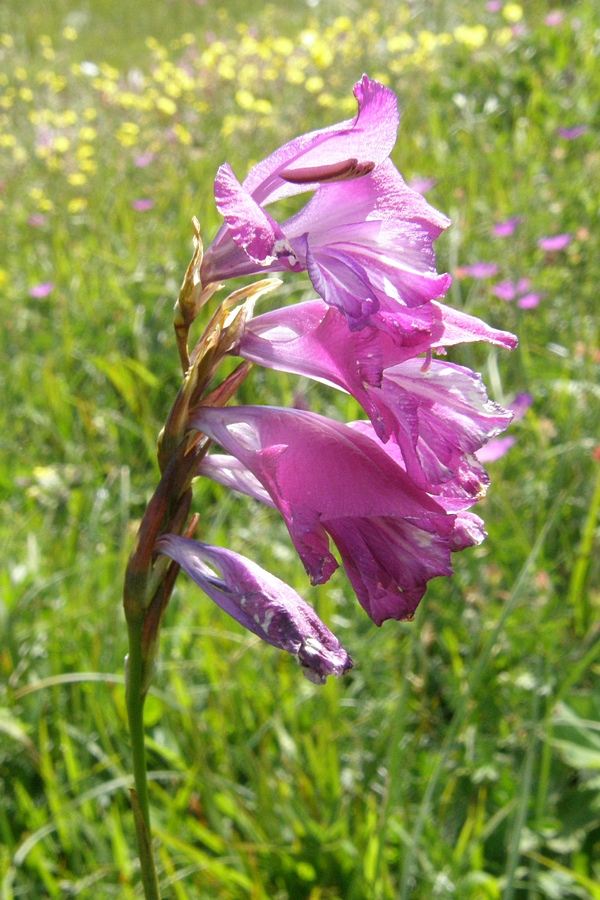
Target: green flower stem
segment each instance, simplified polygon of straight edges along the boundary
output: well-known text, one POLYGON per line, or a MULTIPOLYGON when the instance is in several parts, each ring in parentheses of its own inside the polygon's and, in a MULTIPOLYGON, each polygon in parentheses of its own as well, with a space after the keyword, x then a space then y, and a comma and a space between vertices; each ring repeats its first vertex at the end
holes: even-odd
POLYGON ((160 900, 159 887, 152 848, 143 717, 146 692, 144 686, 146 681, 145 664, 142 651, 143 620, 137 618, 127 622, 129 641, 129 652, 127 660, 126 685, 126 699, 131 745, 135 791, 132 796, 142 880, 146 900, 160 900))

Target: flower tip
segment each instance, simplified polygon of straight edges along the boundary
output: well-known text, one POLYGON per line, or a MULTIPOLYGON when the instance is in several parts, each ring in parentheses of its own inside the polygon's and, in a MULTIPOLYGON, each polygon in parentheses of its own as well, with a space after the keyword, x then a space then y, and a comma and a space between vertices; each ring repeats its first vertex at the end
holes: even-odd
POLYGON ((297 654, 297 658, 304 676, 310 681, 315 684, 321 685, 325 683, 328 676, 333 675, 338 677, 344 674, 354 667, 353 661, 332 634, 329 642, 332 646, 326 647, 312 635, 304 640, 297 654))

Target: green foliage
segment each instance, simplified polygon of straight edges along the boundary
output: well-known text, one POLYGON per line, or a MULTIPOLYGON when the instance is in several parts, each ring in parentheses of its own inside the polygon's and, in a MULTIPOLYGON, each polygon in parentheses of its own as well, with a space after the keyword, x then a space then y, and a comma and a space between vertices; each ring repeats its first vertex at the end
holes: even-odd
MULTIPOLYGON (((283 140, 353 114, 350 88, 364 70, 387 81, 399 96, 403 120, 394 160, 407 179, 437 177, 428 198, 455 223, 439 242, 439 266, 456 274, 448 301, 520 335, 520 348, 511 355, 469 346, 452 357, 482 370, 494 398, 504 403, 529 390, 534 406, 511 430, 517 442, 506 456, 490 465, 493 486, 481 509, 490 535, 483 547, 460 554, 453 579, 433 582, 414 623, 371 625, 338 572, 327 586, 311 589, 275 513, 209 484, 198 484, 195 501, 204 538, 242 550, 307 596, 347 647, 357 666, 346 678, 319 688, 304 681, 293 661, 244 633, 182 577, 166 615, 160 665, 147 709, 151 795, 164 900, 367 900, 451 898, 466 900, 600 898, 600 654, 598 574, 599 430, 598 237, 598 14, 592 2, 573 0, 557 25, 544 22, 551 9, 543 0, 490 12, 480 4, 410 3, 273 5, 260 11, 180 0, 139 4, 44 2, 7 0, 0 10, 0 258, 2 426, 0 430, 0 629, 0 899, 138 897, 123 678, 126 638, 120 607, 122 573, 138 520, 156 481, 155 440, 179 381, 170 311, 191 252, 191 216, 197 215, 209 240, 218 223, 211 199, 215 167, 227 158, 239 175, 283 140), (496 298, 489 285, 527 277, 542 301, 532 310, 496 298), (490 282, 465 277, 460 268, 479 260, 497 263, 500 273, 490 282), (549 254, 538 247, 539 237, 571 233, 567 249, 549 254), (512 237, 493 237, 492 224, 518 214, 524 220, 512 237), (572 142, 558 137, 556 129, 580 125, 590 130, 572 142)), ((359 416, 355 403, 322 387, 256 369, 240 393, 241 402, 305 403, 342 420, 359 416)), ((309 284, 289 281, 279 295, 300 299, 309 284)))

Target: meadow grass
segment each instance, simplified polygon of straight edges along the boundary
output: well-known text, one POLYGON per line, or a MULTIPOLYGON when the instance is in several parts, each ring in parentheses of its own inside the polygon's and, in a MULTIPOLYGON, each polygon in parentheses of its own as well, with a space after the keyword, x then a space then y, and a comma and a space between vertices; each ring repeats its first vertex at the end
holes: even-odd
MULTIPOLYGON (((393 159, 408 181, 434 178, 427 199, 452 217, 453 226, 438 242, 439 268, 456 276, 447 301, 521 336, 514 354, 472 346, 452 352, 452 359, 482 370, 493 398, 506 404, 525 391, 535 398, 529 412, 510 429, 516 444, 490 468, 493 486, 481 507, 490 536, 482 546, 457 556, 453 580, 434 580, 413 622, 374 626, 359 608, 342 573, 312 589, 276 514, 201 482, 194 497, 204 539, 239 549, 291 584, 317 607, 357 663, 350 675, 317 688, 303 679, 294 661, 248 636, 182 577, 167 611, 160 664, 146 710, 152 800, 163 900, 374 900, 600 898, 600 671, 598 515, 600 505, 598 265, 598 121, 600 22, 594 3, 576 0, 560 11, 543 1, 502 6, 323 2, 313 7, 280 3, 265 7, 152 0, 144 4, 50 2, 5 0, 0 10, 0 298, 3 309, 0 453, 0 624, 0 898, 138 898, 123 676, 126 637, 121 608, 122 574, 135 529, 156 481, 155 439, 179 384, 171 311, 191 250, 191 217, 197 215, 208 240, 219 225, 211 194, 216 166, 228 159, 239 176, 285 139, 354 114, 351 87, 365 70, 398 93, 403 122, 393 159), (493 288, 522 279, 520 299, 502 300, 493 288), (496 275, 475 279, 467 268, 481 261, 497 265, 496 275), (543 250, 540 238, 569 234, 563 250, 543 250), (494 225, 519 216, 514 233, 496 237, 494 225), (558 131, 583 126, 580 136, 558 131)), ((305 403, 340 420, 360 415, 353 400, 291 377, 255 370, 240 392, 241 402, 305 403)), ((308 281, 287 280, 280 291, 294 300, 310 295, 308 281)))

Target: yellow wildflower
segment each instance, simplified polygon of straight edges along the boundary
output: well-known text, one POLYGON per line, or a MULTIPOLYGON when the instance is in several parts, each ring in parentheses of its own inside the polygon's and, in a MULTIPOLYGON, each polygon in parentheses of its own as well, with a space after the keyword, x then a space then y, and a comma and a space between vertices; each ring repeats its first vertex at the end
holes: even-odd
POLYGON ((502 15, 509 23, 514 24, 520 21, 523 16, 523 9, 518 3, 510 2, 502 8, 502 15))
POLYGON ((74 214, 79 213, 83 211, 87 208, 87 199, 80 197, 78 198, 74 198, 68 202, 68 209, 69 213, 74 214))
POLYGON ((483 25, 479 24, 472 27, 463 24, 456 27, 453 33, 456 41, 463 44, 471 49, 478 49, 484 44, 487 38, 488 34, 487 28, 483 25))

